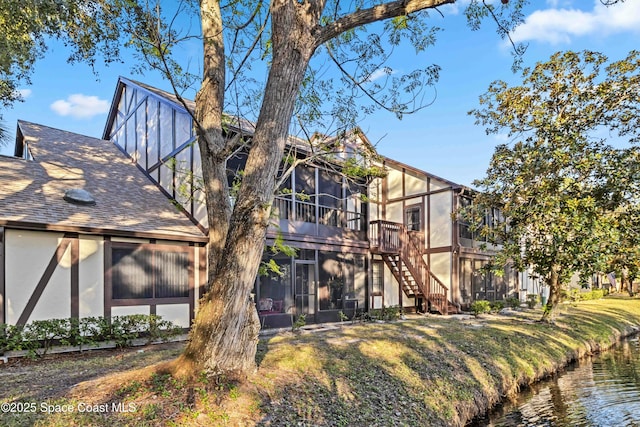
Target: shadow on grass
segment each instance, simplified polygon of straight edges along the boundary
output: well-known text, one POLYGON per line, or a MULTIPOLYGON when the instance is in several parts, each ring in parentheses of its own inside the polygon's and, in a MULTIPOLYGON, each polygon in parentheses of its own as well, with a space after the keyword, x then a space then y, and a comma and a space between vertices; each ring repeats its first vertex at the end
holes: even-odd
POLYGON ((16 418, 16 425, 32 425, 34 420, 44 425, 84 424, 116 426, 123 425, 299 425, 419 425, 442 426, 461 425, 527 384, 553 373, 565 364, 597 345, 604 346, 622 331, 640 323, 640 306, 634 302, 620 299, 589 304, 579 304, 558 313, 555 325, 535 323, 527 319, 500 316, 464 321, 438 316, 429 316, 388 324, 353 324, 320 332, 288 333, 265 338, 259 343, 257 357, 259 365, 257 374, 241 385, 220 379, 185 384, 168 377, 151 373, 134 380, 126 375, 111 380, 112 392, 100 396, 87 386, 82 393, 71 394, 50 402, 78 404, 84 401, 95 405, 132 404, 137 408, 133 413, 111 411, 106 413, 40 414, 38 418, 16 418))

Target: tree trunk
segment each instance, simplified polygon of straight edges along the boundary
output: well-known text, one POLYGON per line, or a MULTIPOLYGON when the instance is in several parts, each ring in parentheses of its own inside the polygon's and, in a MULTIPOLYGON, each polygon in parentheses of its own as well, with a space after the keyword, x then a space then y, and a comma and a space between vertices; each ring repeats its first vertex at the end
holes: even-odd
POLYGON ((543 306, 543 315, 540 321, 548 323, 552 321, 554 312, 561 300, 561 295, 562 285, 560 282, 560 266, 557 265, 552 266, 550 274, 546 281, 546 282, 549 287, 549 297, 546 306, 543 306))
MULTIPOLYGON (((299 88, 316 44, 310 33, 310 24, 295 13, 300 6, 294 1, 272 6, 272 23, 273 59, 260 112, 233 212, 226 223, 225 209, 208 203, 222 203, 225 196, 219 189, 208 187, 207 191, 218 192, 217 196, 207 197, 209 224, 219 224, 224 232, 213 231, 210 240, 213 250, 209 257, 209 266, 216 266, 209 274, 209 290, 202 299, 191 330, 190 339, 176 366, 176 371, 182 375, 197 375, 203 371, 210 375, 230 375, 240 379, 255 370, 255 357, 260 324, 255 304, 250 297, 262 257, 278 169, 283 156, 289 127, 299 88)), ((203 161, 203 175, 210 176, 215 185, 222 187, 222 170, 216 163, 203 161)), ((203 102, 205 96, 197 100, 203 102)))

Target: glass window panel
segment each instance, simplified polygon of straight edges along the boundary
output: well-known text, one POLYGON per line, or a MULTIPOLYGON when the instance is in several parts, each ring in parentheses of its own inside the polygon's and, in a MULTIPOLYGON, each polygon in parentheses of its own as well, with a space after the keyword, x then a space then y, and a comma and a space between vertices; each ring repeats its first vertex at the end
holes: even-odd
POLYGON ((232 187, 234 182, 241 178, 240 172, 244 170, 247 159, 247 153, 243 152, 239 152, 228 158, 226 164, 228 183, 229 187, 232 187))
POLYGON ((191 147, 189 146, 176 155, 175 172, 176 170, 176 189, 175 196, 177 201, 189 212, 191 212, 191 199, 192 195, 191 176, 191 147))
POLYGON ((474 296, 474 300, 479 300, 486 299, 486 278, 484 272, 482 268, 484 263, 479 260, 475 260, 474 264, 473 277, 472 281, 474 296))
POLYGON ((125 148, 127 153, 135 160, 138 160, 135 158, 136 144, 136 134, 135 115, 132 115, 127 121, 125 125, 126 127, 126 146, 125 148))
POLYGON ((160 184, 173 198, 174 192, 173 169, 169 167, 165 164, 162 164, 159 169, 160 177, 160 184))
POLYGON ((372 264, 372 295, 381 295, 383 291, 383 277, 384 269, 382 261, 374 261, 372 264))
POLYGON ((117 123, 118 127, 123 121, 126 116, 127 109, 126 111, 126 96, 128 89, 128 87, 124 86, 121 95, 118 106, 117 123))
POLYGON ((158 132, 159 128, 158 123, 158 102, 149 98, 147 101, 147 144, 148 166, 150 167, 157 163, 159 159, 158 138, 158 132))
POLYGON ((319 169, 319 204, 325 206, 336 208, 342 208, 342 177, 338 174, 332 173, 323 169, 319 169))
POLYGON ((126 112, 128 113, 135 107, 136 97, 136 92, 137 92, 134 88, 128 87, 127 86, 126 95, 126 112))
POLYGON ((112 251, 112 299, 118 299, 141 298, 152 298, 153 294, 153 288, 152 255, 150 251, 131 248, 114 248, 112 251))
POLYGON ((113 138, 113 142, 119 146, 120 148, 124 149, 125 143, 125 128, 123 125, 116 133, 113 138))
POLYGON ((413 231, 419 231, 422 229, 421 218, 421 209, 418 205, 417 207, 411 207, 406 209, 405 214, 406 215, 405 224, 408 230, 413 231))
POLYGON ((164 158, 170 154, 173 150, 175 148, 173 136, 173 110, 167 105, 160 102, 160 157, 164 158))
POLYGON ((315 260, 315 250, 311 249, 298 249, 296 258, 302 260, 311 260, 311 261, 315 260))
POLYGON ((324 310, 341 309, 341 305, 344 286, 344 275, 342 263, 338 258, 338 254, 333 252, 320 252, 318 256, 319 266, 319 282, 318 286, 319 304, 319 309, 324 310))
POLYGON ((187 147, 176 155, 176 199, 190 214, 192 210, 191 205, 192 190, 191 181, 191 147, 187 147))
POLYGON ((191 118, 188 114, 184 113, 176 112, 175 117, 175 125, 176 147, 177 147, 188 141, 191 137, 192 128, 191 123, 191 118))
POLYGON ((181 297, 189 297, 188 253, 184 252, 166 252, 156 251, 155 265, 156 273, 155 284, 156 282, 155 298, 181 297))
POLYGON ((138 163, 146 170, 147 169, 146 150, 147 152, 146 143, 147 139, 146 130, 146 109, 143 103, 136 111, 136 133, 138 144, 137 143, 136 158, 138 159, 138 163))
MULTIPOLYGON (((265 315, 281 313, 285 313, 289 311, 288 309, 291 304, 286 301, 290 301, 291 277, 291 258, 280 255, 276 255, 273 259, 277 265, 281 274, 274 272, 269 272, 265 275, 258 278, 258 296, 257 307, 260 315, 265 315)), ((264 261, 268 261, 267 257, 264 261)))
POLYGON ((315 169, 316 168, 304 165, 296 167, 295 174, 296 172, 295 181, 295 192, 304 195, 297 198, 300 200, 311 203, 315 203, 316 186, 315 185, 315 169))
POLYGON ((354 282, 353 295, 350 296, 351 299, 358 299, 358 307, 364 307, 365 299, 366 276, 367 274, 365 256, 361 254, 354 254, 354 282))
POLYGON ((469 259, 462 258, 460 262, 460 288, 461 298, 463 303, 470 303, 472 294, 472 278, 473 274, 472 261, 469 259))

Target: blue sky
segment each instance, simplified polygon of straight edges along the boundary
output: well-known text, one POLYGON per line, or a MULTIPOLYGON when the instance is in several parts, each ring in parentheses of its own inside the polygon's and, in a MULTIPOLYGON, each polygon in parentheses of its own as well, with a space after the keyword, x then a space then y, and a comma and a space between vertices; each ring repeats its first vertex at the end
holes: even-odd
MULTIPOLYGON (((360 126, 382 154, 452 181, 466 185, 483 176, 496 144, 505 142, 504 136, 487 136, 481 127, 474 125, 474 119, 466 113, 478 105, 478 98, 493 80, 501 79, 516 85, 521 77, 511 72, 512 59, 508 45, 497 36, 491 22, 487 21, 482 30, 474 32, 469 29, 462 13, 466 1, 460 1, 455 5, 440 8, 444 17, 432 12, 430 20, 445 30, 439 33, 437 43, 420 59, 442 66, 435 102, 427 108, 399 120, 389 113, 378 112, 361 121, 360 126)), ((107 68, 99 68, 97 78, 85 64, 66 64, 66 52, 63 47, 54 47, 36 66, 31 85, 21 89, 25 100, 2 113, 6 125, 13 133, 18 119, 25 120, 100 138, 119 75, 141 80, 164 89, 169 89, 169 85, 155 76, 132 75, 128 65, 112 65, 107 68)), ((527 10, 526 22, 513 33, 514 40, 529 43, 524 62, 525 67, 545 60, 556 51, 589 49, 604 53, 612 60, 622 59, 630 50, 639 48, 640 24, 640 0, 630 0, 606 9, 599 0, 533 0, 534 6, 527 10)), ((408 49, 396 56, 391 65, 394 70, 407 71, 416 65, 413 53, 408 49)), ((13 147, 1 147, 0 154, 10 154, 13 147)))

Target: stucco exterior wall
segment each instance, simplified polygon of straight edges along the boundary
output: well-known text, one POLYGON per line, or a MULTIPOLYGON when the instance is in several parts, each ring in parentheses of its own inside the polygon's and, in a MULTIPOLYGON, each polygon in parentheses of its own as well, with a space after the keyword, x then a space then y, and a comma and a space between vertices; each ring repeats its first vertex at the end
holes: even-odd
POLYGON ((414 176, 406 172, 404 176, 405 181, 404 186, 405 184, 405 195, 408 196, 416 194, 424 194, 427 190, 427 180, 423 178, 422 179, 414 176))
MULTIPOLYGON (((447 252, 443 253, 439 253, 431 254, 430 257, 431 264, 430 265, 431 270, 445 286, 447 286, 450 294, 451 290, 451 254, 447 252)), ((449 293, 449 299, 451 296, 449 293)))
POLYGON ((386 220, 392 222, 403 223, 403 207, 402 202, 397 202, 393 203, 388 203, 386 206, 386 220))
POLYGON ((430 195, 429 210, 430 208, 430 225, 429 246, 433 248, 449 246, 452 244, 452 221, 451 217, 452 201, 452 193, 449 191, 430 195))
POLYGON ((79 317, 103 316, 104 304, 104 244, 102 236, 84 236, 80 239, 79 246, 79 317))
MULTIPOLYGON (((6 320, 7 324, 16 324, 22 314, 63 238, 63 233, 41 232, 7 229, 5 238, 6 250, 5 273, 6 320)), ((68 247, 59 264, 55 269, 49 280, 47 285, 27 321, 70 317, 70 290, 71 276, 70 269, 71 265, 70 248, 68 247)))
POLYGON ((387 177, 387 197, 390 199, 399 198, 403 196, 402 192, 403 188, 402 182, 403 180, 403 176, 402 172, 394 169, 389 169, 387 177))
MULTIPOLYGON (((6 324, 28 323, 37 320, 59 318, 101 316, 105 316, 105 305, 110 306, 109 301, 105 301, 105 242, 103 236, 93 235, 80 235, 76 237, 69 237, 60 232, 34 231, 11 229, 4 229, 5 260, 4 265, 5 275, 3 296, 5 319, 6 324), (73 256, 77 257, 77 276, 73 272, 73 256), (73 283, 77 283, 77 299, 73 298, 73 283), (63 247, 64 251, 58 260, 56 255, 63 247)), ((206 248, 193 246, 193 279, 194 291, 193 302, 189 304, 156 304, 156 313, 184 327, 190 327, 190 305, 196 306, 199 296, 199 285, 206 283, 206 248)), ((132 306, 111 305, 111 315, 140 314, 151 314, 151 305, 140 304, 132 306)), ((112 242, 141 243, 149 243, 149 239, 129 238, 112 238, 112 242)), ((189 243, 182 242, 159 241, 156 243, 186 247, 189 243)))

